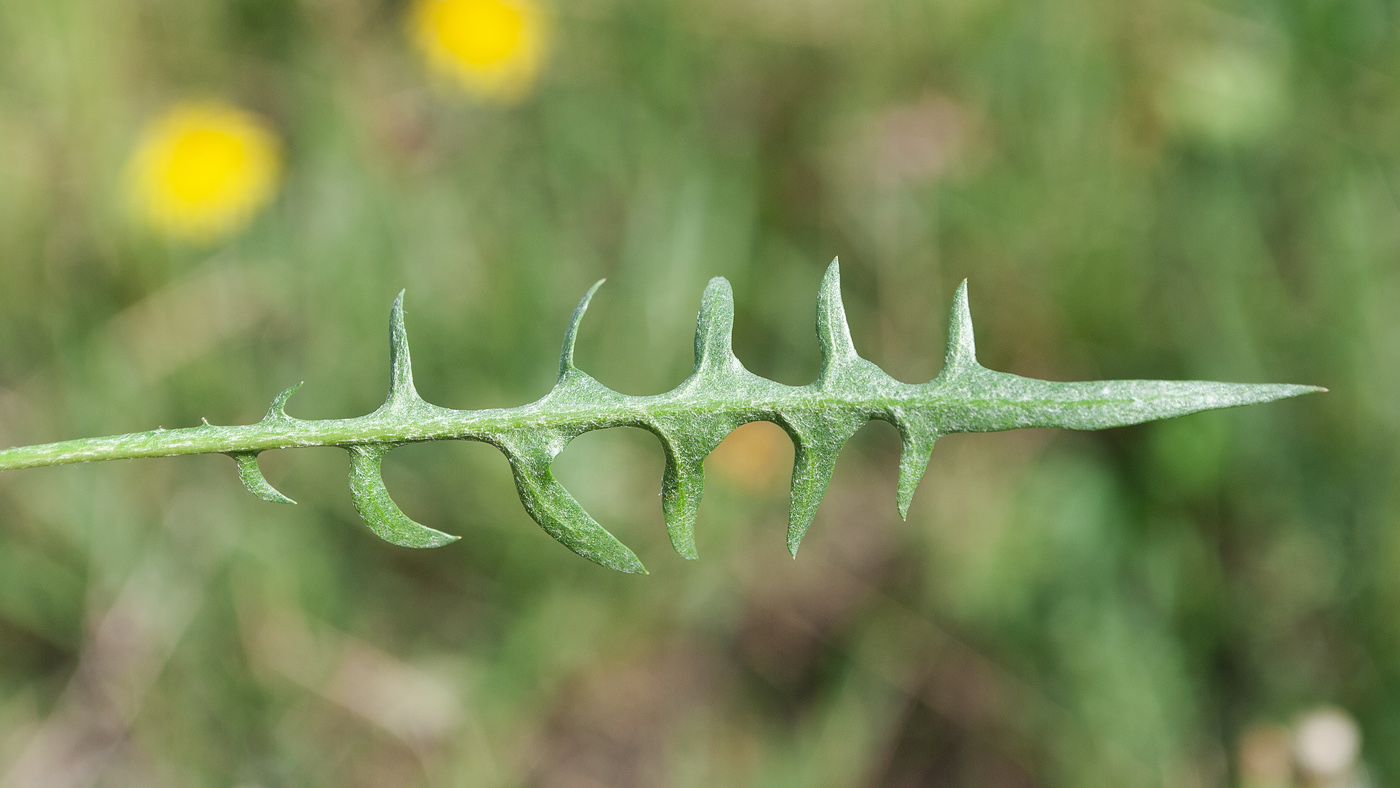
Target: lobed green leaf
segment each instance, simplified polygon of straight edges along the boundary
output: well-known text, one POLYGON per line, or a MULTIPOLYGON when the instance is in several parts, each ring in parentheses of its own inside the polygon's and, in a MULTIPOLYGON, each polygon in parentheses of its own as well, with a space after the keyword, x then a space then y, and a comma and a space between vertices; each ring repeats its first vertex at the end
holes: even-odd
POLYGON ((301 384, 282 391, 258 424, 230 427, 209 425, 0 450, 0 470, 107 459, 220 452, 234 457, 242 484, 265 501, 294 503, 270 485, 258 467, 257 453, 272 448, 339 446, 349 453, 352 503, 371 530, 390 543, 413 548, 438 547, 459 539, 413 521, 391 500, 380 467, 389 450, 407 443, 450 439, 485 441, 499 448, 510 462, 519 496, 527 512, 549 535, 575 553, 608 568, 634 573, 646 572, 636 555, 593 519, 552 474, 552 462, 571 440, 588 431, 619 426, 642 427, 657 436, 666 458, 661 497, 666 525, 674 549, 688 560, 697 557, 695 525, 704 487, 704 459, 733 429, 751 421, 770 421, 785 429, 795 446, 787 545, 794 557, 828 488, 838 454, 852 435, 871 418, 887 421, 898 429, 902 444, 896 504, 904 518, 939 436, 1038 427, 1099 429, 1290 397, 1325 389, 1296 385, 1150 381, 1049 382, 989 370, 978 364, 965 282, 957 289, 951 313, 943 369, 925 384, 902 384, 856 353, 841 298, 838 262, 831 263, 818 290, 816 325, 822 361, 817 380, 806 386, 789 386, 754 375, 735 356, 732 346, 734 303, 729 282, 717 276, 704 290, 697 321, 694 368, 684 382, 668 393, 637 397, 613 391, 574 366, 574 351, 579 325, 602 281, 592 285, 575 309, 566 332, 555 386, 540 400, 518 408, 464 411, 431 406, 415 391, 401 291, 390 312, 390 392, 374 413, 354 419, 300 420, 286 414, 286 402, 301 384))

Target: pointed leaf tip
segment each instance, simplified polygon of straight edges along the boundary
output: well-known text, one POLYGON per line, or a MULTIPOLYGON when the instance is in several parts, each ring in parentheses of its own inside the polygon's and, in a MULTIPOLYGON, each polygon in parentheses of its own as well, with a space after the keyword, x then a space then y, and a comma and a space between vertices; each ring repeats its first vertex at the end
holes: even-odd
POLYGON ((832 368, 852 361, 858 357, 853 344, 840 290, 839 260, 834 260, 825 273, 818 294, 817 321, 817 333, 823 360, 822 371, 824 375, 832 368))
POLYGON ((723 367, 738 362, 732 350, 732 335, 734 316, 734 303, 732 287, 725 277, 713 277, 707 285, 702 295, 701 305, 697 318, 695 341, 695 372, 723 367))
POLYGON ((273 400, 263 421, 279 421, 292 420, 285 410, 287 403, 292 395, 297 392, 304 382, 298 382, 280 392, 273 400))
POLYGON ((951 371, 957 371, 977 364, 973 329, 969 305, 966 278, 957 287, 950 315, 944 368, 951 371))
POLYGON ((825 495, 832 478, 838 454, 849 439, 868 420, 864 414, 850 413, 789 414, 782 425, 793 441, 795 450, 790 492, 790 506, 787 545, 790 553, 795 557, 801 542, 812 523, 818 506, 825 495))
POLYGON ((235 452, 228 455, 236 461, 240 480, 247 489, 262 500, 275 503, 292 504, 297 503, 283 494, 270 484, 262 473, 258 464, 256 452, 235 452))
POLYGON ((904 433, 902 451, 899 465, 897 493, 897 508, 901 518, 906 520, 913 496, 926 471, 937 435, 930 429, 926 431, 919 425, 900 426, 904 433))
POLYGON ((420 524, 407 517, 392 500, 382 479, 381 467, 382 459, 389 449, 383 445, 349 446, 348 451, 351 459, 350 482, 353 504, 367 525, 384 540, 400 546, 414 548, 435 548, 457 541, 460 537, 444 533, 420 524))
POLYGON ((421 402, 413 381, 411 358, 406 331, 404 308, 405 290, 401 290, 395 300, 391 310, 390 343, 390 381, 389 392, 383 408, 403 407, 415 402, 421 402))
POLYGON ((733 292, 731 283, 723 276, 715 276, 710 279, 702 295, 702 304, 709 304, 712 299, 727 302, 733 304, 733 292))
POLYGON ((672 546, 679 555, 688 560, 698 559, 694 530, 704 486, 703 458, 697 462, 693 457, 683 456, 663 439, 666 459, 662 485, 662 501, 664 518, 672 546))
POLYGON ((607 279, 600 279, 592 285, 579 302, 572 314, 563 344, 560 358, 559 375, 562 379, 569 371, 575 368, 573 360, 576 340, 579 327, 593 296, 607 279))
POLYGON ((956 422, 948 431, 983 432, 1031 427, 1048 427, 1085 430, 1124 426, 1216 409, 1263 403, 1316 392, 1316 387, 1286 384, 1243 384, 1206 381, 1115 380, 1063 383, 1024 378, 999 372, 983 371, 981 375, 983 406, 980 411, 956 422))
POLYGON ((549 457, 540 454, 530 446, 518 445, 503 448, 511 465, 519 496, 528 513, 550 536, 578 555, 605 567, 626 573, 647 574, 647 570, 634 553, 594 520, 553 475, 549 457))

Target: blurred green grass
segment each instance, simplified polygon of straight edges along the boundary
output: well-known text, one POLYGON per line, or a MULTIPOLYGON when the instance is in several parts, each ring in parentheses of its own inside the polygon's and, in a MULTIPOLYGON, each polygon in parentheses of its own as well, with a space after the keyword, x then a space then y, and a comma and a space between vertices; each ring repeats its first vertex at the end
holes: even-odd
POLYGON ((857 348, 903 380, 935 374, 954 284, 969 277, 980 352, 989 367, 1049 378, 1192 378, 1325 384, 1328 395, 1099 434, 1033 433, 946 438, 904 524, 893 511, 897 438, 878 423, 854 439, 798 561, 783 552, 787 447, 760 426, 713 457, 695 563, 671 555, 659 518, 660 455, 651 437, 622 430, 585 437, 559 459, 562 478, 654 571, 645 579, 609 574, 555 546, 520 509, 503 459, 483 445, 407 447, 388 461, 388 482, 409 515, 464 538, 450 549, 414 554, 373 540, 354 517, 338 452, 265 455, 268 476, 302 504, 285 510, 248 497, 223 458, 144 461, 0 475, 0 785, 522 785, 541 786, 1288 785, 1290 753, 1269 732, 1325 705, 1342 709, 1361 725, 1361 763, 1331 785, 1393 784, 1400 772, 1400 502, 1394 494, 1400 358, 1400 8, 1379 0, 1220 1, 594 0, 558 5, 553 49, 535 92, 515 106, 477 103, 429 80, 405 33, 406 3, 365 1, 0 0, 0 444, 20 444, 165 426, 255 420, 284 385, 307 381, 289 408, 305 418, 360 415, 384 396, 388 303, 406 286, 418 384, 427 400, 460 408, 521 404, 547 391, 568 312, 592 280, 609 277, 582 329, 579 365, 620 391, 653 394, 684 378, 701 287, 714 274, 736 285, 736 350, 751 370, 793 384, 816 375, 812 314, 820 270, 839 253, 857 348), (246 232, 213 248, 165 243, 128 219, 121 172, 144 121, 173 102, 215 95, 267 116, 287 145, 281 194, 246 232))

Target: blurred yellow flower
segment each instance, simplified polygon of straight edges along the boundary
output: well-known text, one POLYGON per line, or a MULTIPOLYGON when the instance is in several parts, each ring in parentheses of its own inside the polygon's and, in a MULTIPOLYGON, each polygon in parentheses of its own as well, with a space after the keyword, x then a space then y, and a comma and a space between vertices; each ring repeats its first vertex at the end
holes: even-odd
POLYGON ((129 178, 135 209, 152 227, 171 237, 205 243, 242 229, 273 195, 281 172, 279 142, 260 117, 230 105, 213 102, 178 105, 147 126, 129 163, 129 178))
POLYGON ((507 101, 519 98, 533 85, 545 53, 546 43, 545 17, 541 8, 531 0, 418 0, 412 18, 413 37, 433 68, 479 97, 507 101))

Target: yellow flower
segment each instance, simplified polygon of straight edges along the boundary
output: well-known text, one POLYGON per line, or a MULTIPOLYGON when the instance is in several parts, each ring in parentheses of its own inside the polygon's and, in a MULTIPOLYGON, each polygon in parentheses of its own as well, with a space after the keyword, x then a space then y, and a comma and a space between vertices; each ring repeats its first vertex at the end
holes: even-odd
POLYGON ((129 163, 129 179, 135 208, 142 218, 164 234, 187 241, 208 242, 242 229, 273 196, 281 172, 278 140, 260 117, 226 104, 212 102, 180 105, 148 124, 129 163))
POLYGON ((468 91, 482 98, 509 101, 519 98, 533 85, 545 53, 546 43, 545 17, 541 8, 530 0, 418 0, 412 16, 412 35, 434 70, 454 80, 468 91))

